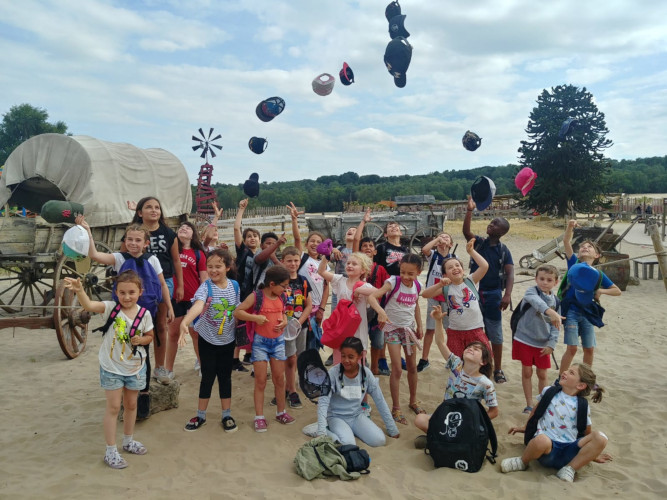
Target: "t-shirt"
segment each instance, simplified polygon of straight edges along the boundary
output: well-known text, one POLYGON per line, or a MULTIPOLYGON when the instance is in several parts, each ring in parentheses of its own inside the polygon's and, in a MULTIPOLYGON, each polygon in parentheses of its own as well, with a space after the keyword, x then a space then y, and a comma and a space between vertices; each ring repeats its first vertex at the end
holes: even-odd
MULTIPOLYGON (((565 294, 564 299, 567 299, 569 302, 568 311, 571 310, 576 311, 579 309, 579 305, 576 300, 575 291, 574 287, 569 286, 565 294)), ((599 288, 607 289, 615 285, 614 284, 613 281, 605 275, 602 271, 598 270, 600 272, 602 272, 602 281, 599 288)), ((577 257, 573 254, 568 260, 567 258, 568 271, 578 261, 577 257)), ((568 281, 569 283, 569 276, 568 281)))
POLYGON ((400 262, 405 254, 409 253, 409 249, 404 246, 396 246, 386 241, 377 245, 374 261, 381 265, 385 268, 389 275, 396 276, 400 274, 400 262))
POLYGON ((311 299, 314 307, 321 305, 324 286, 324 278, 318 274, 319 261, 309 256, 303 266, 298 270, 298 274, 302 276, 308 280, 310 287, 311 299))
MULTIPOLYGON (((577 414, 578 402, 577 397, 568 395, 560 390, 552 399, 543 416, 539 419, 535 436, 542 434, 546 435, 553 441, 564 443, 568 443, 576 441, 578 433, 577 422, 577 414)), ((589 404, 587 415, 587 426, 591 425, 590 412, 590 406, 589 404)), ((539 400, 550 387, 546 387, 537 399, 539 400)))
MULTIPOLYGON (((118 273, 126 260, 122 253, 114 252, 113 254, 115 261, 113 268, 114 271, 118 273)), ((147 260, 149 264, 153 267, 155 271, 158 276, 163 273, 163 269, 158 259, 155 255, 151 255, 147 260)))
POLYGON ((275 264, 270 257, 262 263, 257 263, 256 260, 261 250, 258 251, 253 258, 252 271, 253 286, 253 290, 257 289, 258 286, 264 282, 266 271, 270 268, 275 264))
POLYGON ((295 279, 290 279, 289 286, 285 291, 286 302, 285 305, 285 312, 288 318, 294 317, 294 318, 299 319, 305 309, 309 290, 308 281, 301 276, 297 276, 295 279))
MULTIPOLYGON (((240 296, 236 292, 231 280, 228 279, 226 289, 219 288, 215 283, 211 282, 212 296, 213 298, 207 310, 201 315, 194 328, 197 333, 207 342, 214 345, 226 345, 235 341, 235 334, 236 320, 232 313, 240 302, 240 296)), ((206 303, 208 296, 208 286, 205 281, 198 288, 193 298, 193 302, 199 300, 206 303)))
MULTIPOLYGON (((427 276, 426 286, 427 288, 441 281, 443 276, 442 271, 442 264, 446 258, 454 256, 450 253, 446 255, 440 254, 436 249, 432 249, 430 254, 428 257, 428 268, 430 272, 427 276)), ((444 296, 441 294, 433 298, 433 299, 440 302, 444 302, 444 296)))
MULTIPOLYGON (((386 313, 392 326, 414 329, 416 327, 415 310, 419 295, 417 287, 414 282, 411 287, 404 285, 401 281, 399 289, 394 293, 384 307, 386 313)), ((385 281, 391 284, 390 294, 396 285, 396 280, 402 280, 399 276, 391 276, 385 281)))
POLYGON ((171 249, 177 235, 173 230, 166 226, 160 225, 158 229, 150 232, 150 243, 147 251, 157 257, 163 270, 164 278, 167 279, 172 277, 174 273, 174 264, 171 255, 171 249))
POLYGON ((341 259, 334 262, 334 274, 341 274, 347 277, 346 270, 346 265, 348 257, 353 253, 353 249, 345 246, 338 248, 341 252, 341 259))
POLYGON ((258 314, 266 317, 268 321, 262 325, 255 323, 255 332, 266 338, 278 338, 282 333, 282 331, 276 332, 273 328, 283 320, 284 308, 283 302, 279 296, 272 299, 269 298, 264 294, 261 308, 258 314))
MULTIPOLYGON (((368 332, 367 309, 367 299, 365 295, 359 295, 355 305, 361 317, 361 322, 354 335, 362 341, 363 349, 367 351, 369 338, 368 332)), ((352 288, 348 288, 347 281, 347 277, 338 274, 334 274, 331 283, 332 290, 337 296, 339 300, 344 299, 349 300, 353 300, 353 292, 352 288)), ((361 286, 368 288, 372 286, 367 283, 361 286)))
POLYGON ((449 328, 462 331, 467 331, 484 327, 483 318, 479 303, 474 293, 465 282, 457 285, 452 282, 448 287, 447 296, 445 301, 448 308, 449 328))
POLYGON ((247 273, 252 279, 252 267, 254 254, 242 241, 241 245, 236 245, 236 264, 238 276, 238 281, 241 287, 241 300, 243 301, 252 291, 252 284, 250 283, 250 279, 246 280, 247 273))
POLYGON ((390 276, 382 265, 374 262, 371 268, 371 272, 367 275, 366 281, 378 289, 382 287, 384 283, 390 276), (374 278, 373 282, 370 278, 374 278))
MULTIPOLYGON (((181 250, 179 255, 182 269, 184 284, 184 292, 183 301, 190 301, 194 295, 201 283, 199 273, 207 271, 206 262, 206 257, 203 251, 190 248, 181 250), (199 255, 199 262, 197 262, 197 252, 199 255)), ((174 288, 176 288, 178 283, 174 274, 174 288)))
MULTIPOLYGON (((488 262, 489 267, 486 273, 478 285, 479 290, 484 291, 503 289, 505 284, 502 278, 504 275, 504 265, 513 265, 512 255, 507 246, 500 242, 496 245, 490 245, 487 238, 475 234, 476 239, 474 249, 488 262)), ((470 270, 472 274, 479 267, 471 258, 470 270)))
POLYGON ((456 397, 454 393, 459 392, 465 393, 467 399, 474 399, 484 401, 489 408, 498 406, 494 384, 489 378, 484 375, 477 377, 469 376, 463 369, 463 360, 451 352, 445 366, 451 370, 449 375, 444 398, 446 400, 456 397))
MULTIPOLYGON (((147 354, 143 346, 137 346, 136 354, 132 354, 133 346, 128 342, 121 342, 118 337, 119 334, 129 334, 130 328, 134 318, 131 319, 121 310, 112 324, 103 336, 98 356, 100 365, 105 371, 124 376, 129 376, 137 374, 146 362, 147 354), (121 326, 124 321, 125 325, 121 326)), ((150 313, 146 312, 141 321, 135 335, 142 336, 144 332, 152 331, 154 327, 150 313)), ((104 301, 105 310, 102 316, 105 324, 116 304, 112 301, 104 301)), ((136 309, 137 313, 141 310, 137 304, 136 309)))

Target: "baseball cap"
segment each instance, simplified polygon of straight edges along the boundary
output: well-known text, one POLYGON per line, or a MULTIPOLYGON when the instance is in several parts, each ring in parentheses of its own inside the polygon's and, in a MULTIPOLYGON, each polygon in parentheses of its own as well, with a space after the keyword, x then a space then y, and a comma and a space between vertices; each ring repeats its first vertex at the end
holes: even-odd
POLYGON ((394 17, 400 15, 401 15, 401 8, 399 2, 396 0, 388 4, 385 10, 385 14, 387 21, 389 21, 394 17))
POLYGON ((245 181, 243 186, 243 190, 246 195, 250 197, 254 197, 258 196, 259 192, 259 175, 256 173, 252 173, 249 178, 249 179, 245 181))
POLYGON ((515 183, 516 187, 520 190, 524 197, 534 186, 537 175, 530 167, 525 167, 519 171, 515 178, 515 183))
POLYGON ((344 62, 342 68, 339 73, 339 77, 342 84, 348 86, 354 82, 354 74, 352 70, 349 66, 347 62, 344 62))
POLYGON ((282 98, 275 96, 276 97, 271 97, 264 100, 259 103, 256 108, 256 114, 259 119, 265 122, 269 122, 283 111, 285 107, 285 102, 282 98))
POLYGON ((471 196, 476 205, 477 209, 481 211, 485 210, 491 204, 496 192, 496 187, 493 181, 489 177, 481 176, 476 179, 471 187, 471 196))
POLYGON ((406 72, 410 64, 412 52, 412 47, 406 39, 402 36, 398 36, 391 40, 387 46, 385 51, 384 60, 386 66, 389 72, 394 78, 394 82, 397 87, 401 88, 406 85, 406 72))
POLYGON ((89 237, 87 231, 82 226, 76 225, 67 230, 63 235, 62 248, 63 254, 74 261, 80 260, 88 256, 89 246, 89 237))
POLYGON ((335 82, 335 78, 331 75, 327 73, 322 73, 315 78, 312 82, 312 87, 314 92, 320 96, 324 96, 328 95, 332 92, 335 82))
POLYGON ((558 134, 559 140, 564 140, 569 133, 571 128, 574 127, 578 124, 578 120, 572 117, 568 117, 562 124, 558 134))
POLYGON ((250 139, 248 144, 251 151, 257 154, 260 154, 264 152, 266 148, 268 143, 266 139, 253 136, 250 139))
POLYGON ((480 147, 482 139, 475 133, 468 130, 464 135, 462 139, 463 146, 470 151, 474 151, 480 147))
POLYGON ((576 299, 579 304, 584 305, 590 304, 594 298, 595 292, 600 276, 600 272, 586 263, 577 263, 571 267, 568 273, 568 280, 574 289, 576 299))
POLYGON ((405 19, 407 15, 397 15, 392 18, 389 22, 389 34, 392 39, 401 36, 405 38, 409 37, 410 33, 405 29, 404 24, 405 19))

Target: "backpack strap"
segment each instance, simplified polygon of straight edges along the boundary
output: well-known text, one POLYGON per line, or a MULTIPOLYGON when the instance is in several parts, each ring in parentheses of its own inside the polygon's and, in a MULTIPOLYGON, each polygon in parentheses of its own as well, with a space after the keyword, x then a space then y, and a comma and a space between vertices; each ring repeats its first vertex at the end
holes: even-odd
POLYGON ((196 249, 194 249, 195 255, 196 265, 196 269, 197 275, 199 272, 199 265, 201 254, 200 250, 196 249))
POLYGON ((116 303, 115 307, 111 311, 107 320, 104 325, 93 330, 94 332, 101 331, 103 336, 104 336, 114 321, 121 309, 120 303, 116 303))
POLYGON ((382 299, 380 305, 384 308, 388 303, 391 298, 400 288, 401 283, 400 276, 395 276, 396 280, 395 284, 392 290, 389 291, 382 299))
POLYGON ((254 312, 255 314, 259 314, 261 310, 263 303, 264 295, 262 289, 257 289, 259 290, 254 290, 253 293, 255 295, 254 312))
POLYGON ((497 446, 498 446, 496 433, 491 420, 487 412, 477 399, 477 403, 479 404, 482 417, 487 429, 488 433, 489 440, 491 445, 491 450, 487 449, 487 453, 485 457, 491 464, 495 464, 497 455, 497 446))
POLYGON ((309 257, 308 253, 306 252, 305 251, 301 257, 300 263, 297 272, 301 270, 307 261, 309 257))
POLYGON ((544 393, 539 402, 532 417, 527 421, 524 436, 524 444, 527 444, 534 436, 537 430, 537 425, 540 419, 545 413, 554 396, 563 389, 559 384, 552 386, 544 393))
POLYGON ((234 289, 235 295, 240 295, 240 287, 239 283, 235 280, 229 279, 229 282, 230 280, 232 284, 234 289))
POLYGON ((588 403, 587 399, 581 396, 577 395, 578 404, 577 411, 577 420, 578 438, 584 437, 587 425, 588 403))
POLYGON ((374 263, 374 266, 372 271, 371 274, 367 280, 367 282, 374 286, 377 276, 379 265, 378 263, 374 263))
POLYGON ((466 277, 465 279, 464 277, 464 282, 471 290, 476 299, 479 301, 480 299, 479 293, 475 284, 471 278, 470 277, 466 277))
POLYGON ((429 267, 426 280, 427 284, 430 277, 435 264, 438 259, 437 260, 437 255, 441 255, 436 251, 438 250, 431 250, 432 252, 431 261, 430 259, 429 267))

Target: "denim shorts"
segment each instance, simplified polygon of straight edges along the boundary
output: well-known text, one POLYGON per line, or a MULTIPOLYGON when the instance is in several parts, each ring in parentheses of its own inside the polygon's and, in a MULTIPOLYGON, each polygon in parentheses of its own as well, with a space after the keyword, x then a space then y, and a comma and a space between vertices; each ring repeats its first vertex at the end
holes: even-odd
POLYGON ((581 345, 585 348, 592 348, 596 346, 596 338, 593 325, 587 320, 582 312, 576 309, 570 308, 567 312, 566 319, 564 323, 564 342, 566 345, 579 346, 579 337, 581 337, 581 345))
POLYGON ((100 383, 102 388, 106 390, 116 390, 124 387, 130 390, 142 390, 146 385, 146 365, 145 363, 137 374, 129 376, 121 375, 110 372, 104 369, 100 365, 100 383))
POLYGON ((174 281, 173 277, 169 277, 171 278, 166 278, 165 281, 168 288, 170 298, 173 297, 174 291, 174 281))
POLYGON ((285 342, 283 334, 276 338, 267 338, 255 333, 252 345, 252 349, 251 362, 262 361, 268 361, 272 358, 281 361, 286 361, 285 348, 285 342))
MULTIPOLYGON (((436 301, 435 299, 429 298, 427 301, 426 326, 427 330, 435 330, 435 321, 430 315, 432 310, 435 305, 440 305, 443 311, 447 312, 447 306, 446 302, 436 301)), ((446 330, 449 326, 449 317, 445 315, 442 319, 443 328, 446 330)))
POLYGON ((580 449, 578 445, 579 439, 573 442, 567 443, 552 441, 552 448, 551 452, 538 458, 538 461, 542 466, 552 468, 559 469, 569 464, 575 456, 579 453, 580 449))
POLYGON ((480 291, 480 308, 482 312, 485 332, 490 342, 497 345, 503 343, 502 318, 502 313, 499 308, 502 297, 502 290, 480 291))

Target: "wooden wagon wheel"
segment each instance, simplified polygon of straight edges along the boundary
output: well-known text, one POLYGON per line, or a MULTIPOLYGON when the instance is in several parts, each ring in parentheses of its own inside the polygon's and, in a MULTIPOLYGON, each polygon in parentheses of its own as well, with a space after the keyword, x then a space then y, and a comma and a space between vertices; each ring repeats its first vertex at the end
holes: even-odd
MULTIPOLYGON (((69 259, 65 256, 61 255, 55 268, 53 289, 56 290, 61 280, 65 277, 80 278, 87 295, 93 300, 111 300, 112 283, 111 279, 114 273, 112 267, 104 265, 87 258, 75 262, 69 259)), ((106 253, 112 253, 112 251, 106 244, 99 242, 95 242, 95 246, 96 250, 106 253)))
POLYGON ((432 227, 419 227, 415 232, 412 237, 410 241, 410 248, 411 252, 419 255, 423 255, 421 251, 423 246, 435 238, 439 232, 438 228, 432 227))
POLYGON ((376 245, 384 241, 385 241, 384 232, 383 228, 377 224, 372 222, 365 223, 363 234, 364 237, 370 237, 374 241, 376 245))
POLYGON ((76 308, 79 304, 76 294, 69 289, 65 288, 64 280, 61 280, 56 289, 54 305, 56 308, 53 313, 53 322, 59 344, 63 352, 69 359, 73 359, 83 352, 86 344, 88 331, 88 323, 90 319, 90 313, 80 308, 76 308), (59 306, 63 306, 62 310, 59 306))
POLYGON ((52 286, 50 282, 53 277, 53 263, 48 262, 36 264, 29 260, 15 262, 11 265, 2 267, 3 274, 0 274, 0 309, 10 314, 22 311, 32 305, 47 305, 53 298, 52 286))

